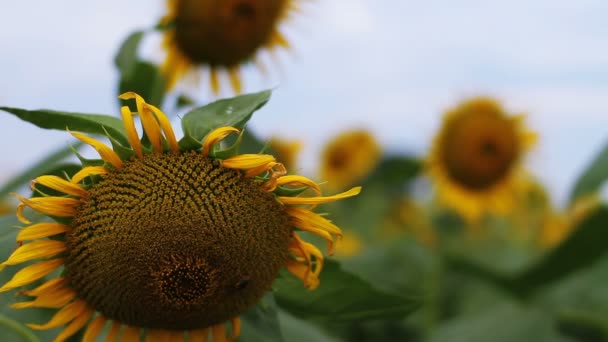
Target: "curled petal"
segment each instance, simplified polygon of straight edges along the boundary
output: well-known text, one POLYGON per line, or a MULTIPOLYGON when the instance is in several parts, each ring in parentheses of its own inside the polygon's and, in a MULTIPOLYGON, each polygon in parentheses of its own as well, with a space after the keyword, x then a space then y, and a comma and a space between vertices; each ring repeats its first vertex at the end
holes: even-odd
POLYGON ((226 127, 221 127, 214 130, 206 136, 203 145, 202 149, 202 153, 204 156, 208 156, 211 148, 216 144, 223 140, 229 135, 233 133, 239 133, 240 131, 236 128, 228 126, 224 126, 226 127))
POLYGON ((37 330, 45 330, 53 328, 59 327, 66 324, 74 319, 80 315, 82 315, 88 311, 86 304, 83 300, 77 300, 67 305, 60 310, 52 317, 50 321, 45 324, 41 325, 37 324, 26 324, 31 328, 37 330))
POLYGON ((157 120, 164 134, 170 149, 174 153, 179 153, 179 148, 178 143, 176 138, 171 124, 169 120, 165 114, 158 108, 152 105, 146 104, 145 103, 144 108, 149 110, 153 113, 157 120))
POLYGON ((317 288, 319 284, 319 280, 310 270, 309 266, 298 262, 294 260, 288 260, 286 267, 288 271, 301 280, 306 288, 310 290, 313 290, 317 288))
POLYGON ((74 175, 72 177, 71 182, 77 184, 75 183, 80 183, 83 179, 92 175, 96 175, 107 174, 108 170, 104 167, 100 166, 89 166, 83 168, 74 175))
POLYGON ((321 197, 292 197, 282 196, 278 198, 283 204, 288 205, 296 205, 301 204, 305 205, 309 204, 313 205, 332 202, 343 199, 355 196, 359 194, 362 188, 359 186, 337 195, 321 197))
POLYGON ((246 171, 246 177, 252 177, 267 171, 271 168, 277 165, 276 159, 272 155, 260 154, 242 154, 221 161, 221 165, 228 168, 237 169, 246 171))
POLYGON ((318 184, 306 177, 298 175, 287 175, 281 177, 277 179, 277 186, 291 185, 292 186, 303 186, 313 190, 320 197, 322 193, 318 184))
POLYGON ((27 206, 39 212, 50 216, 65 217, 73 217, 76 213, 76 209, 81 203, 79 199, 60 197, 38 197, 27 199, 15 194, 21 202, 17 208, 17 216, 20 221, 27 224, 32 223, 23 216, 23 209, 27 206))

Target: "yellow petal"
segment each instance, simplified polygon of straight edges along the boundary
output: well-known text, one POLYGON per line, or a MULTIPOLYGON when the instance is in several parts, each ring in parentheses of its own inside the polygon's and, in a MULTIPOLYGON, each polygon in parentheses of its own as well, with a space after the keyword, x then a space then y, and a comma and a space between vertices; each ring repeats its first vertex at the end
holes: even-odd
POLYGON ((232 333, 230 338, 228 338, 232 341, 234 341, 240 336, 241 330, 241 321, 239 317, 236 317, 231 320, 232 329, 232 333))
POLYGON ((82 342, 95 342, 95 341, 97 337, 106 325, 106 318, 101 315, 99 315, 89 324, 84 334, 82 342))
POLYGON ((125 328, 121 337, 121 341, 124 342, 140 342, 141 328, 127 325, 125 328))
POLYGON ((10 281, 5 284, 0 288, 0 292, 4 292, 15 288, 29 284, 49 274, 64 264, 64 259, 54 259, 52 260, 46 261, 31 265, 27 266, 16 273, 10 281))
POLYGON ((143 155, 142 147, 140 139, 136 129, 132 114, 128 106, 121 106, 121 114, 126 131, 128 140, 136 155, 141 159, 143 155))
POLYGON ((169 337, 168 342, 182 342, 186 341, 185 336, 185 332, 181 331, 169 331, 169 337))
POLYGON ((50 321, 45 324, 41 325, 35 324, 26 324, 31 328, 37 330, 45 330, 58 327, 66 324, 71 321, 75 318, 82 314, 85 314, 87 310, 86 303, 82 300, 78 300, 67 305, 60 310, 52 317, 50 321))
POLYGON ((48 237, 67 232, 71 228, 68 226, 63 224, 48 222, 39 223, 29 226, 25 228, 21 229, 16 238, 17 241, 20 242, 30 240, 34 240, 48 237))
POLYGON ((319 280, 310 269, 308 265, 302 264, 294 260, 288 260, 286 267, 288 271, 301 280, 306 288, 310 290, 313 290, 317 288, 319 284, 319 280))
POLYGON ((32 290, 24 290, 19 293, 21 293, 29 296, 36 297, 41 295, 49 291, 54 291, 61 288, 65 287, 67 283, 67 279, 63 277, 55 278, 48 281, 32 290))
POLYGON ((124 100, 131 99, 135 99, 136 105, 142 124, 145 133, 153 147, 156 152, 161 153, 163 150, 162 141, 162 137, 158 122, 156 120, 149 106, 142 97, 137 94, 133 92, 127 92, 120 95, 119 98, 124 100))
POLYGON ((39 184, 64 193, 70 195, 81 197, 87 196, 88 192, 80 186, 76 184, 70 182, 57 176, 49 175, 46 175, 35 178, 31 183, 31 189, 35 191, 35 185, 39 184))
POLYGON ((320 188, 317 183, 313 181, 306 177, 298 175, 287 175, 281 177, 277 179, 277 186, 291 185, 299 187, 300 186, 308 187, 314 191, 320 196, 322 193, 320 188))
POLYGON ((66 244, 62 241, 50 240, 42 240, 40 241, 36 241, 25 244, 17 248, 9 257, 6 261, 1 264, 2 266, 11 265, 16 265, 28 261, 39 259, 45 259, 56 255, 66 250, 67 248, 66 244))
POLYGON ((147 104, 143 107, 152 111, 157 119, 164 134, 170 149, 174 153, 179 153, 179 147, 171 124, 169 120, 165 114, 161 110, 156 107, 152 105, 147 104))
POLYGON ((206 136, 203 144, 202 151, 202 155, 208 156, 211 148, 216 144, 224 139, 232 133, 239 133, 240 131, 236 128, 228 126, 224 126, 226 127, 221 127, 214 130, 206 136))
POLYGON ((104 167, 100 166, 89 166, 83 168, 74 175, 72 177, 71 182, 74 183, 80 183, 83 179, 92 175, 108 174, 108 170, 104 167))
POLYGON ((361 190, 361 187, 355 187, 343 193, 331 196, 321 197, 294 197, 280 196, 279 199, 282 203, 287 205, 310 204, 314 205, 319 204, 333 202, 338 200, 347 198, 355 196, 359 194, 361 190))
POLYGON ((193 330, 189 332, 189 341, 192 342, 207 342, 209 333, 209 330, 210 329, 207 328, 203 329, 193 330))
POLYGON ((305 208, 294 207, 290 207, 285 210, 291 217, 293 222, 297 222, 296 227, 300 227, 302 225, 310 226, 324 230, 330 233, 339 236, 343 235, 341 229, 322 216, 316 213, 305 208))
POLYGON ((112 321, 110 329, 107 335, 106 336, 105 342, 116 342, 119 333, 121 328, 121 323, 120 323, 116 321, 112 321))
POLYGON ((96 150, 104 161, 112 165, 117 168, 121 168, 123 165, 123 163, 119 156, 109 147, 103 143, 95 139, 81 133, 75 132, 70 132, 74 137, 91 146, 96 150))
POLYGON ((11 307, 17 309, 28 308, 32 307, 45 308, 60 308, 64 306, 76 297, 76 292, 69 288, 60 288, 62 289, 51 290, 46 292, 45 294, 38 297, 34 300, 29 302, 23 302, 12 304, 11 307))
POLYGON ((228 73, 231 85, 233 90, 236 94, 240 94, 242 90, 242 86, 241 79, 239 73, 239 67, 237 66, 238 67, 233 67, 228 70, 228 73))
POLYGON ((217 70, 213 67, 210 67, 210 82, 212 91, 214 95, 217 95, 219 92, 220 87, 219 83, 218 74, 217 70))
POLYGON ((86 324, 93 314, 93 310, 86 309, 78 315, 55 339, 54 342, 62 342, 79 331, 79 330, 83 328, 85 324, 86 324))
POLYGON ((50 216, 65 217, 73 217, 76 213, 76 207, 82 204, 79 199, 60 197, 38 197, 27 199, 15 194, 15 195, 22 202, 18 205, 16 213, 19 220, 27 224, 32 223, 23 216, 23 209, 27 206, 39 212, 50 216))
POLYGON ((225 324, 221 323, 223 324, 218 324, 211 327, 212 333, 212 341, 215 342, 228 342, 226 334, 225 325, 225 324))
POLYGON ((171 334, 170 331, 166 330, 158 329, 147 329, 146 334, 146 342, 168 342, 170 338, 171 334))

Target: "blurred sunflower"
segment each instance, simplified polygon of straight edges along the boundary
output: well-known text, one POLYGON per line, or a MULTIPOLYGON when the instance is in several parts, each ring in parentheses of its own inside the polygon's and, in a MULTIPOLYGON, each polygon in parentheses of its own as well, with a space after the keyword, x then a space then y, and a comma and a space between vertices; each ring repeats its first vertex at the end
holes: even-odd
POLYGON ((516 196, 522 193, 522 176, 523 172, 520 166, 523 155, 536 142, 536 134, 527 130, 524 124, 524 115, 508 116, 497 101, 484 97, 479 97, 464 102, 445 114, 442 127, 434 140, 427 162, 427 172, 436 185, 439 201, 445 205, 454 209, 470 222, 476 222, 485 211, 500 214, 507 214, 514 204, 516 196))
POLYGON ((162 69, 167 78, 167 85, 170 90, 189 70, 205 66, 209 70, 211 90, 216 94, 220 91, 219 73, 226 70, 233 92, 240 93, 242 89, 240 70, 242 66, 256 59, 259 50, 273 51, 279 48, 289 48, 289 42, 279 30, 280 23, 285 21, 296 8, 296 0, 168 0, 168 13, 164 20, 166 27, 163 44, 168 53, 162 69))
POLYGON ((1 267, 39 260, 18 270, 13 278, 0 288, 0 292, 24 287, 52 274, 56 276, 36 287, 18 292, 33 299, 11 305, 15 308, 43 307, 60 309, 47 324, 28 324, 32 329, 49 329, 67 325, 55 340, 62 341, 85 328, 83 341, 93 341, 111 320, 108 340, 139 341, 143 333, 149 340, 205 341, 210 335, 214 342, 237 338, 240 328, 239 315, 252 306, 269 290, 280 269, 284 267, 303 281, 305 287, 315 289, 323 264, 323 255, 317 248, 301 239, 296 230, 306 231, 323 237, 328 243, 328 253, 332 252, 335 236, 341 236, 341 229, 313 211, 315 205, 353 196, 359 193, 360 187, 332 197, 322 197, 318 185, 305 177, 285 174, 285 168, 270 155, 250 154, 224 156, 234 149, 221 150, 220 142, 238 129, 231 127, 221 127, 209 133, 198 150, 180 151, 170 122, 162 112, 133 93, 124 93, 120 98, 136 100, 137 113, 132 113, 127 106, 120 108, 130 146, 114 149, 81 133, 71 133, 74 137, 95 148, 105 163, 101 166, 85 166, 69 179, 47 175, 36 178, 31 184, 42 196, 27 199, 19 196, 18 217, 27 226, 18 233, 17 240, 20 245, 1 267), (58 221, 32 224, 23 214, 26 206, 58 221), (145 138, 140 140, 132 115, 140 116, 145 138), (65 196, 49 196, 40 191, 39 185, 61 192, 65 196), (316 193, 313 197, 295 196, 304 190, 316 193), (63 267, 59 276, 54 271, 63 267))
POLYGON ((269 143, 270 149, 274 152, 276 157, 278 161, 282 163, 288 171, 292 171, 296 169, 297 163, 298 155, 302 147, 302 142, 297 140, 286 140, 276 137, 272 137, 269 143))
POLYGON ((335 253, 337 257, 349 258, 360 254, 363 249, 363 243, 361 237, 357 233, 353 232, 349 232, 343 234, 342 238, 336 242, 335 253))
POLYGON ((332 140, 325 146, 321 156, 320 177, 327 182, 327 187, 331 189, 344 189, 361 180, 372 172, 377 166, 380 161, 382 151, 380 146, 373 135, 365 130, 352 130, 341 133, 332 140))
POLYGON ((401 235, 405 233, 410 234, 419 242, 429 247, 435 246, 437 242, 437 235, 433 227, 428 214, 423 207, 410 198, 403 198, 393 204, 388 213, 387 219, 383 221, 382 225, 379 229, 384 238, 393 239, 397 236, 401 235))

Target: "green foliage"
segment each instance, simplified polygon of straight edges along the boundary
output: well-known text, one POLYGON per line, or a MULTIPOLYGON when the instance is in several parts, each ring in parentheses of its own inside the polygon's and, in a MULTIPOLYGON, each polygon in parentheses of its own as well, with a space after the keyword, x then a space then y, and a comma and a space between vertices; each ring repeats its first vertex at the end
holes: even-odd
POLYGON ((573 203, 576 199, 588 194, 592 194, 598 191, 608 177, 608 145, 602 149, 602 150, 579 177, 575 183, 570 195, 570 202, 573 203))
POLYGON ((227 99, 218 100, 207 105, 193 110, 185 114, 182 120, 182 125, 184 133, 184 137, 178 142, 182 149, 190 149, 200 147, 205 136, 213 130, 220 127, 227 126, 232 126, 238 128, 243 128, 246 123, 256 111, 266 104, 269 99, 271 94, 271 90, 267 90, 261 92, 239 96, 227 99))
POLYGON ((277 280, 274 285, 276 299, 279 306, 295 316, 300 318, 320 322, 344 322, 348 321, 399 318, 403 317, 415 310, 419 305, 419 301, 413 298, 381 291, 359 277, 343 270, 339 264, 335 261, 328 259, 320 278, 321 283, 317 289, 313 291, 306 290, 299 280, 289 275, 285 275, 277 280))

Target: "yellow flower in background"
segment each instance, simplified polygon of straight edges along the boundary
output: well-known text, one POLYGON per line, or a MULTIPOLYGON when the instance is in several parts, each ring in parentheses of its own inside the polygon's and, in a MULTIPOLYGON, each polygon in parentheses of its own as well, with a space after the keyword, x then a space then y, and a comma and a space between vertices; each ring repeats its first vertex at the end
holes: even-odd
POLYGON ((297 162, 298 156, 302 147, 302 142, 298 140, 286 140, 281 138, 275 137, 271 137, 269 144, 270 148, 275 154, 279 162, 280 162, 285 166, 288 171, 294 171, 297 167, 297 162))
POLYGON ((11 205, 5 202, 0 201, 0 216, 7 214, 10 212, 12 212, 14 209, 11 205))
POLYGON ((169 24, 165 33, 163 45, 167 51, 167 56, 162 68, 167 78, 168 89, 172 88, 188 71, 203 67, 209 70, 209 78, 212 91, 216 94, 220 91, 219 72, 226 72, 234 92, 240 93, 242 89, 240 70, 242 66, 255 60, 260 50, 266 50, 271 52, 279 48, 289 48, 289 42, 279 30, 280 25, 296 8, 296 0, 168 0, 168 13, 164 20, 169 24))
POLYGON ((335 137, 325 146, 321 156, 320 175, 321 179, 327 182, 328 189, 344 189, 361 180, 372 172, 377 166, 382 155, 382 150, 375 137, 369 132, 365 130, 350 130, 342 133, 335 137))
POLYGON ((342 238, 336 241, 335 255, 338 257, 349 258, 354 256, 360 254, 363 249, 363 243, 359 235, 353 232, 349 232, 343 234, 342 238))
POLYGON ((359 187, 335 196, 323 197, 317 184, 302 176, 286 175, 285 168, 270 155, 256 154, 237 155, 223 159, 215 157, 224 138, 240 131, 231 127, 218 128, 207 135, 200 150, 181 151, 166 115, 134 93, 125 93, 120 98, 136 100, 137 113, 132 113, 126 105, 121 112, 130 146, 115 150, 97 140, 80 133, 71 134, 96 149, 105 164, 96 166, 85 166, 69 179, 47 175, 36 178, 31 184, 34 189, 43 186, 61 192, 64 196, 21 197, 16 216, 26 225, 17 235, 19 246, 0 267, 29 263, 0 288, 0 292, 22 288, 19 294, 30 298, 14 304, 13 308, 41 307, 59 309, 53 318, 45 324, 29 324, 30 328, 43 330, 66 326, 55 340, 62 341, 84 329, 83 341, 93 341, 107 325, 110 329, 106 340, 139 341, 145 334, 146 340, 179 341, 223 341, 236 338, 240 330, 239 315, 254 305, 269 290, 280 269, 285 267, 311 289, 317 287, 324 258, 316 247, 300 238, 296 230, 306 231, 323 237, 328 242, 328 253, 332 253, 335 237, 342 236, 341 229, 313 210, 315 205, 358 195, 359 187), (32 223, 24 216, 26 207, 55 219, 55 222, 32 223), (287 189, 309 188, 315 197, 285 196, 287 189), (140 117, 147 144, 142 144, 134 122, 134 114, 140 117), (32 289, 23 288, 42 279, 42 284, 32 289))
POLYGON ((435 246, 437 242, 437 235, 431 222, 429 215, 421 205, 409 198, 404 198, 395 203, 389 212, 389 215, 381 227, 382 234, 387 238, 393 238, 404 233, 410 234, 419 242, 429 247, 435 246))
POLYGON ((536 142, 536 135, 525 128, 523 115, 509 116, 497 101, 489 98, 479 97, 464 102, 445 114, 442 126, 434 140, 427 162, 427 171, 436 186, 438 198, 443 204, 454 209, 470 222, 475 222, 486 212, 506 214, 511 210, 516 200, 517 194, 521 194, 522 178, 521 160, 525 153, 536 142))
POLYGON ((596 195, 589 195, 577 199, 565 213, 559 213, 552 209, 547 211, 538 239, 539 245, 544 248, 551 248, 555 247, 568 238, 574 231, 577 227, 579 223, 596 210, 601 205, 601 199, 596 195))

